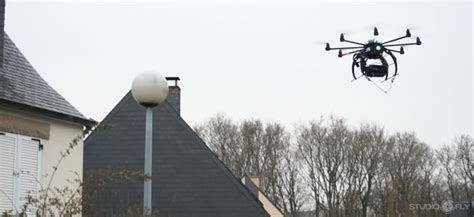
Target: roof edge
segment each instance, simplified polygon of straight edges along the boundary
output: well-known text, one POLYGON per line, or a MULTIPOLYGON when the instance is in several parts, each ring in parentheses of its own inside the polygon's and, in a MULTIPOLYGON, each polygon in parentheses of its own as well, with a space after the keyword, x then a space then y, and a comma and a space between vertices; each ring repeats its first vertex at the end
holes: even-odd
POLYGON ((199 144, 201 149, 209 153, 210 153, 210 157, 217 166, 223 169, 230 181, 237 185, 239 189, 247 198, 252 199, 255 203, 252 204, 257 208, 258 212, 262 212, 270 217, 270 215, 264 207, 262 202, 251 193, 247 187, 241 182, 240 178, 233 174, 233 173, 217 156, 204 141, 194 130, 179 114, 171 105, 168 101, 164 102, 169 105, 167 109, 172 113, 174 113, 173 118, 181 124, 185 126, 185 130, 187 130, 197 138, 199 144))
POLYGON ((246 179, 245 182, 246 183, 242 183, 245 187, 251 194, 255 196, 258 201, 261 202, 258 198, 258 195, 255 195, 247 185, 247 179, 249 182, 248 186, 249 185, 251 185, 257 189, 258 193, 262 194, 271 204, 274 207, 282 214, 284 213, 277 205, 277 204, 273 201, 258 187, 256 185, 247 174, 244 174, 241 179, 246 179))
POLYGON ((0 106, 3 106, 8 108, 12 108, 24 111, 39 113, 48 117, 57 119, 70 122, 76 123, 89 128, 94 126, 98 123, 95 120, 91 119, 86 119, 69 115, 49 110, 36 107, 16 102, 3 99, 0 99, 0 106))

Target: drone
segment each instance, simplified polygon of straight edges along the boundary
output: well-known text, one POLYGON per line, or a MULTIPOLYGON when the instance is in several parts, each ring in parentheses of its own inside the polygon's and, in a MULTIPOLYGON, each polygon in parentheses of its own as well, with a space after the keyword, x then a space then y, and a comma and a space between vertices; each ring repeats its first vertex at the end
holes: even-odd
POLYGON ((416 37, 416 41, 412 43, 406 43, 392 44, 392 43, 403 39, 412 37, 410 29, 407 29, 405 35, 394 39, 383 42, 377 40, 379 33, 378 29, 374 26, 373 34, 374 38, 370 40, 366 43, 362 43, 346 39, 342 32, 340 36, 340 42, 345 42, 357 45, 352 47, 330 47, 329 43, 326 43, 325 51, 339 50, 338 57, 341 58, 348 55, 353 54, 352 70, 352 74, 354 78, 354 81, 362 77, 366 78, 377 86, 377 87, 386 93, 390 90, 385 90, 372 81, 371 78, 383 78, 383 82, 391 79, 392 84, 398 73, 398 66, 397 59, 393 53, 397 53, 402 55, 405 53, 404 46, 421 45, 422 43, 419 37, 416 37), (394 69, 393 73, 389 70, 393 64, 394 69), (399 47, 399 50, 389 49, 393 47, 399 47), (343 53, 343 50, 353 50, 346 53, 343 53), (358 69, 360 69, 360 73, 358 73, 358 69), (389 64, 390 59, 392 63, 389 64), (387 56, 391 59, 386 58, 387 56))

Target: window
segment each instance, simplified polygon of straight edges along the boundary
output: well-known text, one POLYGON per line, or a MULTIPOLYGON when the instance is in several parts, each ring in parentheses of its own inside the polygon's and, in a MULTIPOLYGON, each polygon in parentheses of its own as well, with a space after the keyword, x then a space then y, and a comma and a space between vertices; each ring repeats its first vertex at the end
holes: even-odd
MULTIPOLYGON (((39 188, 39 172, 40 144, 39 140, 35 140, 30 137, 14 134, 0 132, 0 213, 6 211, 15 211, 17 208, 20 212, 22 207, 27 201, 28 194, 36 198, 39 188)), ((35 207, 30 207, 27 212, 28 216, 35 214, 35 207)))

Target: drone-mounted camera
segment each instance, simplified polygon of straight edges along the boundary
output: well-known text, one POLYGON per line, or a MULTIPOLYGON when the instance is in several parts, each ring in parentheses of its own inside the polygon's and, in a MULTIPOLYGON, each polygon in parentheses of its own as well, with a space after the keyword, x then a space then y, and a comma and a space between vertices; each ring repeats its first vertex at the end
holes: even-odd
POLYGON ((394 72, 390 78, 395 78, 398 74, 398 64, 394 53, 405 54, 404 46, 421 45, 422 43, 420 38, 416 36, 416 41, 412 43, 408 43, 392 44, 392 42, 398 41, 412 36, 410 29, 406 29, 405 35, 394 39, 383 42, 378 42, 377 37, 379 33, 378 29, 374 26, 373 33, 374 38, 366 43, 363 43, 349 40, 345 38, 344 34, 340 34, 339 41, 358 45, 351 47, 330 47, 330 43, 326 43, 325 50, 327 51, 334 50, 338 50, 338 57, 342 58, 347 55, 353 54, 352 73, 355 81, 356 80, 361 77, 365 77, 369 80, 373 77, 383 77, 385 81, 389 79, 389 69, 393 64, 394 72), (393 63, 389 64, 384 56, 389 56, 393 63), (356 76, 356 68, 360 68, 361 76, 356 76), (392 47, 400 47, 398 51, 390 48, 392 47), (369 63, 369 62, 378 61, 380 64, 369 63), (352 50, 348 52, 343 53, 343 50, 352 50))

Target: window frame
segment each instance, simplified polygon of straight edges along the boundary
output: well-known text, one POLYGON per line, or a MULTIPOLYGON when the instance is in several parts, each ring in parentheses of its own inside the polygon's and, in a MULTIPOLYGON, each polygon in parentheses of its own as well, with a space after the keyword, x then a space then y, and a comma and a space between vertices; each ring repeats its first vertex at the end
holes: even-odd
MULTIPOLYGON (((23 162, 22 159, 22 150, 26 143, 23 143, 22 140, 31 140, 37 142, 38 146, 37 146, 36 169, 35 175, 36 183, 36 191, 35 195, 37 198, 39 194, 39 190, 41 190, 40 180, 41 176, 41 162, 42 158, 41 157, 43 149, 42 144, 40 139, 29 136, 19 134, 11 133, 0 131, 0 136, 4 136, 14 138, 15 144, 14 143, 15 151, 14 162, 12 178, 13 178, 13 198, 9 198, 12 203, 12 207, 13 211, 20 210, 24 204, 20 204, 21 201, 20 196, 21 192, 20 191, 22 187, 20 181, 22 181, 20 168, 23 162)), ((1 213, 6 210, 0 210, 1 213)))

